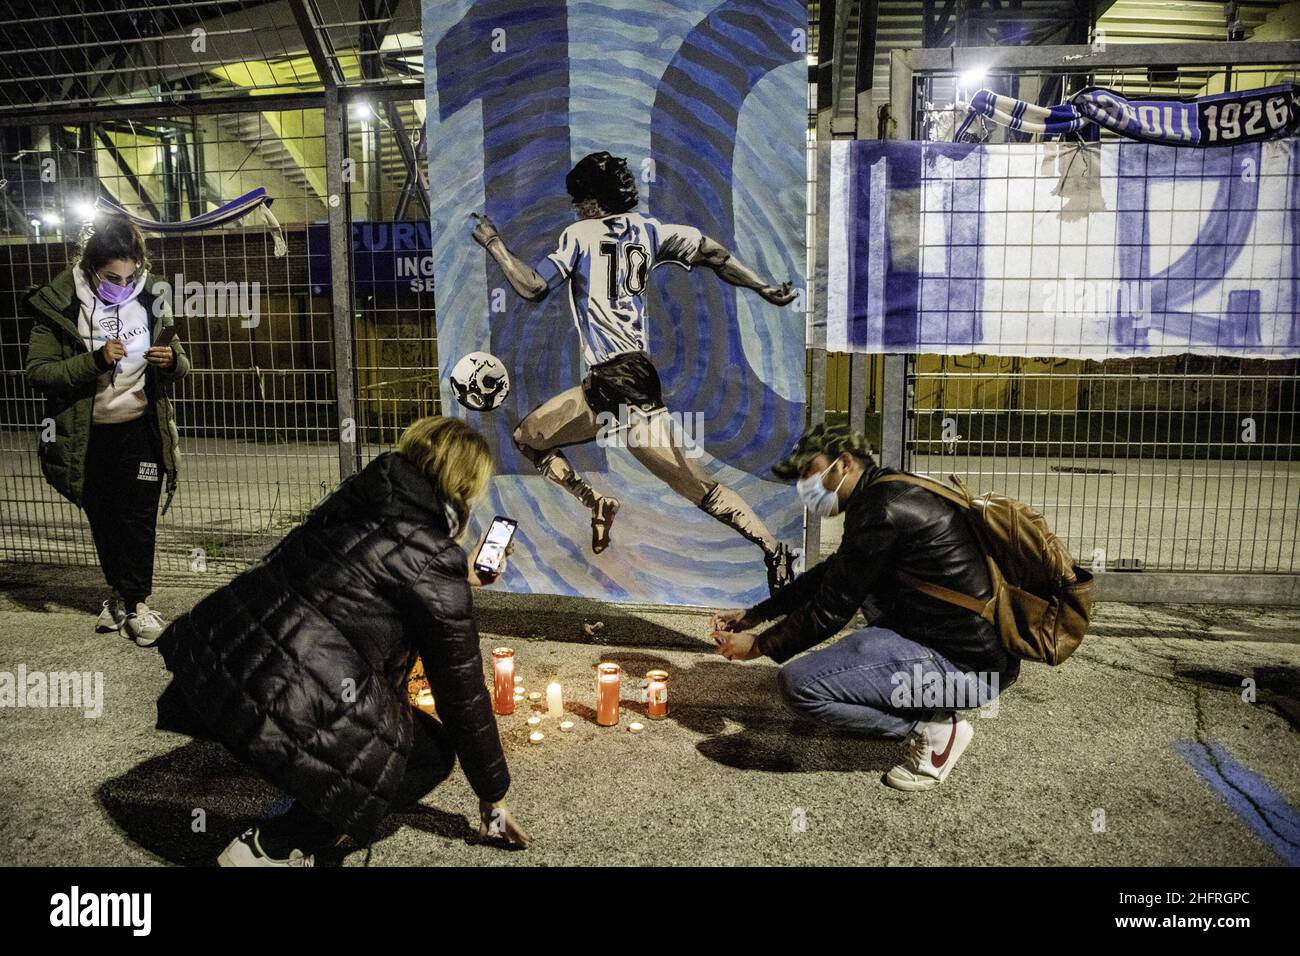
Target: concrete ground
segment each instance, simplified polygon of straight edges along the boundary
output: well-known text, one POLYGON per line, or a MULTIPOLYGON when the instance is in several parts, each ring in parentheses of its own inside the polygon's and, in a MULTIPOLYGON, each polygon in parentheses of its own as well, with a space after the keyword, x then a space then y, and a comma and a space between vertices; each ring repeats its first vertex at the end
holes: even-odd
MULTIPOLYGON (((516 649, 520 673, 531 691, 558 677, 576 728, 567 734, 543 719, 544 743, 528 744, 525 708, 499 722, 515 782, 507 801, 536 840, 526 853, 468 843, 477 803, 459 772, 426 799, 421 812, 396 816, 373 848, 370 865, 828 864, 949 865, 1271 865, 1300 862, 1300 613, 1293 609, 1100 605, 1092 634, 1075 657, 1057 669, 1028 664, 993 716, 975 719, 975 740, 946 784, 930 794, 905 794, 882 787, 880 777, 900 755, 895 743, 845 739, 793 721, 775 697, 776 667, 769 662, 728 663, 709 651, 703 611, 599 608, 575 599, 478 594, 484 652, 504 642, 516 649), (600 729, 592 720, 594 664, 605 659, 624 665, 621 727, 600 729), (640 674, 658 665, 671 671, 671 714, 665 721, 645 721, 637 690, 640 674), (647 724, 639 735, 626 730, 633 718, 647 724), (592 637, 583 628, 598 619, 605 625, 592 637)), ((277 796, 217 747, 154 731, 154 701, 168 679, 159 655, 119 637, 92 634, 102 586, 93 572, 68 568, 0 565, 0 671, 100 671, 104 681, 104 714, 90 720, 74 709, 0 709, 0 864, 203 865, 277 796)), ((202 592, 165 588, 153 604, 170 617, 190 606, 202 592)), ((321 863, 364 864, 366 853, 354 851, 321 863)))

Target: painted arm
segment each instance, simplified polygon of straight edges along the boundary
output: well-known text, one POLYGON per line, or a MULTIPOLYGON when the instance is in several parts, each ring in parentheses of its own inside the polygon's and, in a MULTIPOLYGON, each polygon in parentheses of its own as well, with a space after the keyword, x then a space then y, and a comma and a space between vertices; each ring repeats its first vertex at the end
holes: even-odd
POLYGON ((476 223, 472 235, 473 239, 493 257, 501 268, 507 280, 516 293, 525 299, 536 302, 545 298, 549 290, 546 282, 536 270, 513 254, 506 246, 492 221, 486 216, 474 213, 476 223))
POLYGON ((706 236, 702 240, 692 262, 712 269, 723 281, 736 286, 754 290, 767 301, 784 307, 795 299, 796 293, 791 283, 787 281, 778 286, 767 283, 752 269, 735 259, 724 246, 706 236))

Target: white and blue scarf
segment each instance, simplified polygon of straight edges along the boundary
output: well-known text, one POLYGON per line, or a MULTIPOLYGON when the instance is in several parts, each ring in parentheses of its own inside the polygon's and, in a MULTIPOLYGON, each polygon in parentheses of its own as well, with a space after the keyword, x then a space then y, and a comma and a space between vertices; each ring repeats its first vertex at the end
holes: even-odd
POLYGON ((959 142, 975 118, 981 115, 1000 125, 1016 131, 1041 135, 1064 135, 1078 130, 1084 122, 1074 105, 1067 103, 1048 108, 1039 106, 982 88, 969 101, 967 115, 957 130, 953 140, 959 142))
POLYGON ((1288 135, 1300 129, 1300 85, 1289 83, 1256 90, 1224 93, 1184 100, 1148 100, 1130 101, 1117 92, 1102 88, 1090 88, 1075 95, 1070 101, 1083 117, 1130 139, 1173 146, 1227 146, 1256 142, 1288 135))

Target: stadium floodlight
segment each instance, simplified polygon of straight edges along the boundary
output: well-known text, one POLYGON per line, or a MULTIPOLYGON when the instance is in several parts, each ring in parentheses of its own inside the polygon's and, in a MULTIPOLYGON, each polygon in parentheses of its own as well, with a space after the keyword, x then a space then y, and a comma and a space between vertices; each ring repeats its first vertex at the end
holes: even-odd
POLYGON ((979 90, 987 77, 987 67, 977 67, 965 71, 960 74, 957 81, 957 91, 966 91, 979 90))

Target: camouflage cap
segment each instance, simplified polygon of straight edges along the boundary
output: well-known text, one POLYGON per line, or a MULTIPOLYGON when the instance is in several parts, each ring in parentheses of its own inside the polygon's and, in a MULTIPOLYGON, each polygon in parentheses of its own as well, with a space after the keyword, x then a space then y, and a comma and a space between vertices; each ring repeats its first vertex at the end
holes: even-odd
POLYGON ((821 453, 833 458, 846 451, 862 457, 871 458, 871 448, 863 433, 850 430, 847 423, 819 423, 806 430, 789 453, 780 461, 771 467, 773 474, 780 479, 786 480, 798 478, 803 469, 817 454, 821 453))

